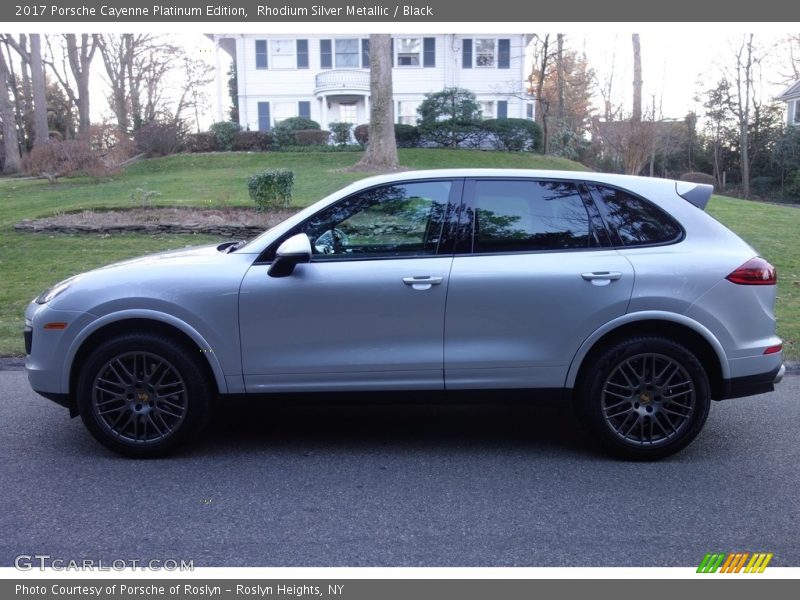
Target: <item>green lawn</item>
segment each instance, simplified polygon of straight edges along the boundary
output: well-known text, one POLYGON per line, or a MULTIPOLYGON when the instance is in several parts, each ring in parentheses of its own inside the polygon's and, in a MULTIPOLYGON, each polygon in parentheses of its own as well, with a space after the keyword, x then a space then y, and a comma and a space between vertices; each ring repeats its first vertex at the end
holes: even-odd
MULTIPOLYGON (((53 283, 70 275, 117 260, 165 249, 214 241, 211 236, 147 236, 143 235, 77 236, 17 233, 11 228, 18 220, 85 208, 132 206, 130 196, 137 188, 160 192, 153 204, 197 206, 253 206, 247 194, 247 178, 260 169, 282 167, 295 171, 294 206, 304 206, 366 175, 344 172, 344 168, 357 162, 360 153, 322 153, 233 153, 180 155, 140 162, 130 166, 124 174, 103 182, 74 179, 51 185, 41 180, 0 179, 0 355, 21 355, 23 351, 21 332, 24 307, 33 297, 53 283)), ((785 339, 788 356, 800 359, 800 251, 795 237, 800 230, 800 210, 715 196, 708 209, 711 213, 743 236, 779 268, 779 332, 785 339)), ((581 166, 568 160, 525 154, 455 150, 409 149, 400 151, 400 160, 404 167, 415 169, 466 167, 536 168, 578 170, 581 166)))

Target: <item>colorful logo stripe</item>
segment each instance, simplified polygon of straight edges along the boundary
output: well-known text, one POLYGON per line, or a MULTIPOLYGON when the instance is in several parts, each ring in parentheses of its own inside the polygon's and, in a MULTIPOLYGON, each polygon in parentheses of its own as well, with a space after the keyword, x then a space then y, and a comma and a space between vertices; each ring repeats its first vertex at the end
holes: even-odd
POLYGON ((745 573, 763 573, 773 557, 773 553, 745 553, 707 553, 702 560, 696 572, 701 573, 738 573, 743 571, 745 573))

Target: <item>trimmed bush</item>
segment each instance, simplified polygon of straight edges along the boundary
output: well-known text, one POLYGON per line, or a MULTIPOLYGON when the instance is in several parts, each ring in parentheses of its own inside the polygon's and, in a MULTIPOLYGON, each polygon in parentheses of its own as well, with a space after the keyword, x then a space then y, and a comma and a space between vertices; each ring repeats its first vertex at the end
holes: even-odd
POLYGON ((320 124, 310 118, 300 117, 291 117, 280 122, 280 124, 287 126, 294 131, 312 129, 321 130, 320 124))
POLYGON ((303 130, 294 131, 295 145, 302 146, 327 145, 330 135, 330 131, 311 129, 307 129, 303 130))
POLYGON ((282 122, 273 127, 271 132, 273 145, 278 149, 282 149, 286 147, 295 145, 295 139, 294 130, 283 122, 282 122))
POLYGON ((44 176, 53 184, 58 177, 78 175, 86 175, 97 178, 107 176, 113 173, 113 169, 103 161, 101 153, 85 140, 68 140, 66 141, 55 141, 33 148, 23 160, 22 167, 25 173, 32 176, 44 176))
POLYGON ((134 139, 138 152, 146 154, 147 157, 163 156, 173 154, 180 148, 184 138, 184 133, 181 127, 175 124, 160 122, 154 122, 144 125, 134 133, 134 139))
POLYGON ((231 121, 215 122, 210 126, 209 131, 216 137, 216 146, 218 150, 229 151, 233 149, 232 144, 235 134, 241 131, 241 126, 237 123, 231 121))
POLYGON ((192 153, 199 153, 212 152, 217 149, 217 138, 213 133, 207 132, 187 135, 184 144, 185 151, 192 153))
POLYGON ((346 122, 334 122, 329 124, 334 144, 338 146, 346 146, 350 140, 351 131, 353 127, 352 123, 346 122))
POLYGON ((412 148, 420 145, 420 134, 418 129, 416 126, 405 124, 395 124, 394 126, 396 142, 397 147, 402 148, 412 148))
POLYGON ((358 144, 363 147, 367 146, 369 135, 369 128, 368 124, 361 124, 356 126, 353 132, 355 138, 358 144))
POLYGON ((286 169, 268 169, 250 177, 248 181, 248 189, 250 197, 254 200, 258 211, 264 211, 269 209, 286 208, 291 200, 294 177, 293 171, 286 169))
POLYGON ((483 122, 483 128, 491 133, 491 142, 495 149, 507 151, 526 151, 536 149, 541 143, 541 128, 535 122, 525 119, 508 118, 504 119, 491 119, 483 122))
POLYGON ((232 141, 232 150, 237 151, 265 151, 271 149, 273 142, 271 134, 265 131, 241 131, 234 134, 232 141))
POLYGON ((694 183, 702 184, 706 184, 714 186, 716 183, 715 178, 711 175, 705 173, 697 172, 687 172, 680 175, 679 180, 694 183))

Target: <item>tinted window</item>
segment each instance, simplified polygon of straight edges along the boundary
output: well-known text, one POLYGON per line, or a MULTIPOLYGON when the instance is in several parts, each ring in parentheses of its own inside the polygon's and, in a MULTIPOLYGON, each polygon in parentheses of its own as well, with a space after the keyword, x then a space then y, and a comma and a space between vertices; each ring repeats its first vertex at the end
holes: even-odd
POLYGON ((541 181, 477 181, 475 185, 475 227, 473 251, 478 253, 550 250, 593 247, 598 245, 591 228, 589 216, 576 186, 572 183, 541 181))
POLYGON ((376 187, 356 194, 317 214, 291 233, 305 232, 310 238, 313 252, 317 259, 359 258, 432 255, 437 252, 452 183, 448 181, 433 181, 376 187))
POLYGON ((618 237, 621 244, 625 246, 660 244, 675 241, 681 236, 681 229, 673 219, 656 206, 642 199, 624 191, 604 186, 595 186, 600 201, 598 203, 601 213, 608 226, 618 237))

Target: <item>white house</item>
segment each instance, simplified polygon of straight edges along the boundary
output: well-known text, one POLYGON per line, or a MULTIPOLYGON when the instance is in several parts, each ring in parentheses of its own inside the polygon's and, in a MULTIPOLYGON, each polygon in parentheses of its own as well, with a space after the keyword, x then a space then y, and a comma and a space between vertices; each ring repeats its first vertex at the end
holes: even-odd
POLYGON ((797 81, 776 98, 787 103, 787 125, 800 126, 800 81, 797 81))
MULTIPOLYGON (((209 34, 215 44, 217 63, 217 120, 224 120, 224 108, 227 104, 220 64, 219 50, 227 51, 236 62, 238 78, 239 119, 242 127, 252 130, 268 130, 283 119, 296 116, 310 117, 326 129, 331 122, 367 123, 369 119, 369 38, 364 35, 351 35, 209 34)), ((396 123, 416 124, 418 105, 427 93, 439 91, 446 87, 463 87, 475 93, 482 107, 484 118, 534 118, 534 102, 526 92, 525 51, 530 38, 524 34, 392 34, 393 84, 396 123)))

